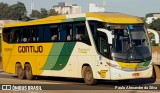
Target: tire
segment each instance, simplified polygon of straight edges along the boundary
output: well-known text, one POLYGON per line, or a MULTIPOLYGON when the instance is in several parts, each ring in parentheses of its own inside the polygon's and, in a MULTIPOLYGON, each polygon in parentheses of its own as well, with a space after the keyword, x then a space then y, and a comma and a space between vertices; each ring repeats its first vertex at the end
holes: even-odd
POLYGON ((26 64, 25 67, 25 73, 27 80, 33 80, 34 78, 33 74, 32 73, 32 69, 30 64, 26 64))
POLYGON ((130 80, 119 80, 119 84, 128 84, 130 80))
POLYGON ((25 79, 25 73, 24 69, 23 69, 21 64, 16 64, 16 73, 18 78, 21 79, 25 79))
POLYGON ((83 69, 84 70, 83 75, 83 76, 85 83, 89 85, 93 85, 97 84, 97 80, 95 79, 94 79, 92 70, 90 66, 88 66, 83 69))

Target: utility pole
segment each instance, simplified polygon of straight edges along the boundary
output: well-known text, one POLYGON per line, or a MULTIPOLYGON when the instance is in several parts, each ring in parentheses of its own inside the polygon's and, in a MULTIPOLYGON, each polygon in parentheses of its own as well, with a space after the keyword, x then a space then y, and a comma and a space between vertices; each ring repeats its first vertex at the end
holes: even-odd
POLYGON ((106 0, 103 0, 103 6, 105 9, 106 12, 106 0))
POLYGON ((34 9, 34 0, 31 0, 31 11, 35 10, 34 9))

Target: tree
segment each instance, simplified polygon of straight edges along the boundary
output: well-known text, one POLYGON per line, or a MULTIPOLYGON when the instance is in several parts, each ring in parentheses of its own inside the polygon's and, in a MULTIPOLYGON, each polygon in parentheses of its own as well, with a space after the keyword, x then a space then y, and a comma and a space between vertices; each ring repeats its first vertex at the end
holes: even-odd
POLYGON ((50 9, 49 14, 47 15, 51 16, 58 15, 58 12, 55 11, 55 9, 50 9))
POLYGON ((41 8, 40 12, 41 14, 41 18, 49 17, 48 16, 48 12, 45 8, 41 8))
POLYGON ((0 20, 2 20, 6 19, 6 16, 4 15, 6 15, 9 8, 9 5, 6 3, 2 3, 4 2, 0 3, 0 20))
POLYGON ((31 12, 30 17, 37 18, 41 18, 41 15, 40 11, 36 10, 32 10, 32 14, 31 12))
POLYGON ((10 6, 9 7, 5 14, 5 18, 8 19, 17 20, 21 20, 27 17, 27 12, 26 8, 24 4, 20 2, 17 2, 17 4, 14 4, 10 6))
POLYGON ((160 18, 157 19, 155 19, 150 25, 149 23, 149 28, 157 31, 160 31, 160 18))
POLYGON ((145 18, 152 17, 153 17, 154 13, 150 13, 146 14, 145 18))

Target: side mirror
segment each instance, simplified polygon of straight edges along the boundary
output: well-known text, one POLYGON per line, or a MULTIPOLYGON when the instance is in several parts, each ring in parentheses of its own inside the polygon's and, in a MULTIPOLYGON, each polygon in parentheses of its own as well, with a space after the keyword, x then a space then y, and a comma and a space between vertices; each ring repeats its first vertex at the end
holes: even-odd
POLYGON ((106 33, 106 34, 108 38, 108 43, 111 44, 112 44, 112 32, 107 30, 108 29, 99 28, 96 30, 102 32, 106 33))

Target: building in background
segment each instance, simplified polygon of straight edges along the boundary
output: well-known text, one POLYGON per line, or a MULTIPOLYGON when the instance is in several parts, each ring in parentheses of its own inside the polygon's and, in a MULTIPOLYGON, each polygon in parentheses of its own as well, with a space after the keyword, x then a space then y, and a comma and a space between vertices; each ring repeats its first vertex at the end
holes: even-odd
POLYGON ((146 20, 147 25, 148 24, 150 24, 155 20, 159 18, 157 17, 148 17, 146 20))
POLYGON ((54 10, 60 14, 78 14, 82 12, 82 10, 81 6, 76 5, 78 4, 72 4, 63 2, 59 2, 61 3, 58 3, 58 5, 53 6, 53 9, 56 9, 54 10))
POLYGON ((105 7, 103 6, 99 6, 94 3, 90 3, 89 6, 89 12, 105 12, 105 7))
POLYGON ((157 13, 153 14, 153 18, 154 17, 160 18, 160 13, 157 13))
POLYGON ((153 22, 155 20, 159 18, 160 18, 160 13, 154 13, 152 17, 150 17, 146 18, 146 23, 149 24, 153 22))

